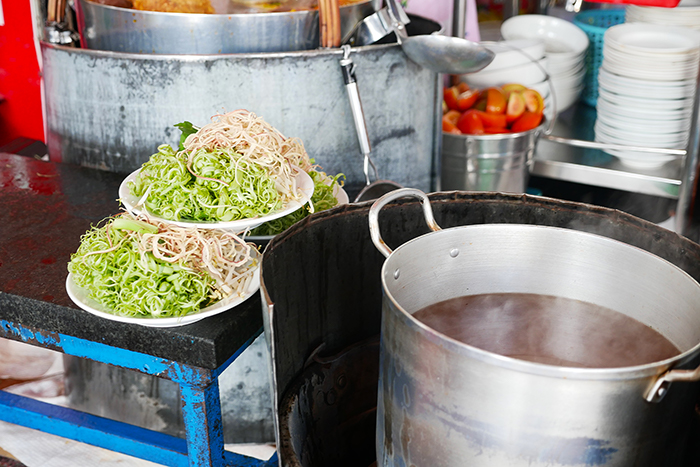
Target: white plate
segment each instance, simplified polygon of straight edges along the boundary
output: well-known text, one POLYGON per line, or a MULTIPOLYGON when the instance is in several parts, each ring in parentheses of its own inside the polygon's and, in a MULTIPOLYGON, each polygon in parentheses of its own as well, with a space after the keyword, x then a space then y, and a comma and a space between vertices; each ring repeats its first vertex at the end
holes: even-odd
POLYGON ((295 176, 297 188, 301 191, 302 195, 301 199, 297 201, 291 201, 280 210, 267 215, 255 218, 249 218, 226 222, 210 222, 178 221, 163 219, 152 214, 144 209, 140 209, 136 206, 139 200, 138 197, 131 195, 128 187, 128 183, 135 180, 141 169, 138 169, 130 174, 121 184, 119 188, 119 196, 126 209, 130 212, 137 215, 144 213, 151 219, 185 228, 220 229, 241 232, 249 228, 253 228, 265 222, 279 218, 297 210, 307 203, 313 194, 314 188, 314 183, 311 177, 307 173, 300 169, 296 169, 297 175, 295 176))
POLYGON ((678 120, 646 120, 627 117, 622 117, 604 112, 603 110, 598 110, 596 119, 610 127, 616 128, 625 131, 640 131, 649 134, 661 134, 687 132, 690 127, 690 119, 678 120))
POLYGON ((599 88, 599 96, 610 104, 615 105, 641 108, 648 111, 657 109, 662 110, 667 110, 686 109, 693 106, 693 98, 677 99, 656 99, 651 96, 646 98, 627 96, 613 93, 604 88, 599 88))
POLYGON ((608 103, 605 99, 601 99, 596 102, 596 107, 598 114, 603 113, 616 118, 623 120, 647 122, 661 122, 676 121, 690 122, 692 111, 692 107, 685 109, 662 110, 646 109, 643 107, 633 107, 616 105, 608 103))
MULTIPOLYGON (((622 164, 631 168, 646 169, 651 169, 660 167, 669 162, 677 158, 677 156, 655 153, 639 152, 628 150, 618 150, 606 149, 603 151, 619 158, 622 164)), ((594 141, 602 143, 610 143, 621 144, 616 141, 610 140, 597 134, 594 141)))
MULTIPOLYGON (((347 194, 343 188, 336 184, 334 188, 334 194, 337 200, 337 204, 334 207, 347 204, 349 203, 349 198, 347 194)), ((245 239, 247 241, 256 242, 269 241, 276 236, 274 235, 267 235, 263 236, 246 236, 245 239)))
POLYGON ((630 23, 624 23, 610 27, 605 33, 604 38, 605 43, 622 50, 659 53, 686 53, 698 48, 700 44, 700 36, 697 32, 687 29, 648 24, 630 23))
POLYGON ((683 70, 660 69, 658 70, 636 70, 603 60, 602 68, 607 70, 615 74, 626 77, 659 81, 686 80, 692 78, 697 75, 697 70, 694 66, 683 70))
POLYGON ((627 87, 632 86, 636 88, 643 88, 647 89, 652 88, 655 90, 661 89, 665 90, 678 89, 694 89, 696 85, 696 79, 691 79, 679 81, 652 81, 635 78, 626 77, 614 74, 606 70, 602 69, 598 73, 599 80, 602 78, 608 83, 615 85, 623 86, 627 87))
POLYGON ((80 308, 92 314, 109 320, 140 325, 148 327, 173 327, 187 325, 228 310, 244 302, 258 291, 260 286, 260 275, 259 277, 261 254, 252 247, 251 252, 257 256, 258 264, 255 268, 253 278, 243 296, 234 295, 200 310, 199 312, 181 317, 155 318, 139 318, 117 315, 109 312, 108 308, 89 297, 89 292, 74 282, 72 273, 69 274, 66 280, 66 290, 72 301, 80 308))

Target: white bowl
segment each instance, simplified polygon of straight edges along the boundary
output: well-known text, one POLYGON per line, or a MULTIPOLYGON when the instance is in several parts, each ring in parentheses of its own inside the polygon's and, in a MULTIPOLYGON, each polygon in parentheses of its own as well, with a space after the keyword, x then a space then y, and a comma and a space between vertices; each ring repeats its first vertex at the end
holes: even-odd
POLYGON ((495 56, 491 63, 479 72, 485 72, 509 68, 539 60, 545 56, 544 43, 541 39, 522 39, 520 40, 494 42, 481 42, 480 44, 494 52, 495 56))
POLYGON ((597 120, 609 127, 616 128, 621 130, 640 131, 646 134, 657 133, 674 133, 687 132, 690 127, 690 119, 678 120, 668 120, 664 121, 654 120, 647 120, 610 114, 600 110, 597 113, 597 120))
POLYGON ((541 82, 546 78, 546 73, 542 70, 546 70, 546 59, 542 58, 537 63, 539 64, 531 63, 522 64, 513 67, 490 71, 481 70, 481 71, 464 75, 464 81, 471 85, 482 88, 494 86, 498 86, 509 83, 518 83, 527 86, 541 82))
MULTIPOLYGON (((556 108, 557 112, 562 112, 570 107, 577 101, 580 96, 582 92, 584 87, 583 85, 579 85, 578 87, 574 88, 567 87, 565 88, 560 88, 554 87, 555 98, 556 102, 556 108)), ((545 99, 545 104, 551 105, 551 103, 548 103, 545 99)))
POLYGON ((526 14, 511 17, 501 24, 501 36, 507 40, 540 38, 544 41, 546 53, 571 53, 578 54, 585 53, 589 45, 589 38, 579 27, 568 21, 554 17, 545 15, 526 14))
POLYGON ((673 133, 663 133, 655 134, 641 131, 627 131, 612 127, 598 120, 597 120, 594 126, 595 134, 602 134, 613 138, 621 144, 633 146, 638 146, 658 148, 684 148, 688 140, 688 136, 687 132, 673 133))
POLYGON ((547 59, 547 65, 549 74, 555 76, 561 76, 572 75, 577 73, 585 67, 585 62, 582 60, 575 62, 563 64, 555 62, 552 58, 548 56, 547 59))

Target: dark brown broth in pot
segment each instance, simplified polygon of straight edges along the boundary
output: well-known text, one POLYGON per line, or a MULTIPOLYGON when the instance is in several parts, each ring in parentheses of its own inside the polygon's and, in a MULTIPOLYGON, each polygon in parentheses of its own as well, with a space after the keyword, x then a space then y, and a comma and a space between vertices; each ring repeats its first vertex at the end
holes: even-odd
POLYGON ((433 329, 463 343, 498 354, 527 361, 567 367, 598 368, 614 368, 652 363, 676 356, 681 351, 656 330, 628 316, 610 309, 581 301, 545 295, 514 293, 495 293, 459 297, 428 306, 416 312, 413 316, 433 329))

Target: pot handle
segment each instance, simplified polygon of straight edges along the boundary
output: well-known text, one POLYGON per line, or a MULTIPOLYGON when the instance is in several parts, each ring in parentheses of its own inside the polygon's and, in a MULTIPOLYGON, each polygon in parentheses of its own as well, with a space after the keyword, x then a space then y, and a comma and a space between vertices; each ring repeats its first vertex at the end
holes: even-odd
POLYGON ((386 245, 381 236, 378 220, 379 211, 388 203, 397 199, 405 197, 411 197, 418 198, 421 202, 425 219, 429 228, 434 231, 442 230, 434 220, 433 214, 429 198, 425 193, 417 189, 411 188, 403 188, 392 191, 382 196, 373 203, 369 211, 369 222, 370 234, 373 242, 376 247, 385 257, 389 257, 393 251, 386 245))
POLYGON ((657 403, 661 401, 667 393, 670 385, 673 382, 693 382, 700 381, 700 366, 693 370, 670 370, 661 375, 655 382, 645 397, 648 402, 657 403))

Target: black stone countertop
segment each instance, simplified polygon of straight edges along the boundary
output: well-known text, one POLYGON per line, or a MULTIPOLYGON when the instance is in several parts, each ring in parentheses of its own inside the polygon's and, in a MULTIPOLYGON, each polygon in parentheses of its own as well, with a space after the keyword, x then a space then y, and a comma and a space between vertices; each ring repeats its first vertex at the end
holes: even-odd
POLYGON ((118 187, 125 175, 68 165, 41 161, 27 157, 0 153, 0 324, 4 321, 21 325, 27 328, 68 335, 212 370, 223 363, 262 327, 261 305, 259 293, 235 308, 189 325, 169 328, 155 328, 113 321, 95 316, 78 308, 68 297, 65 287, 68 261, 79 245, 81 236, 94 224, 119 211, 118 187))

